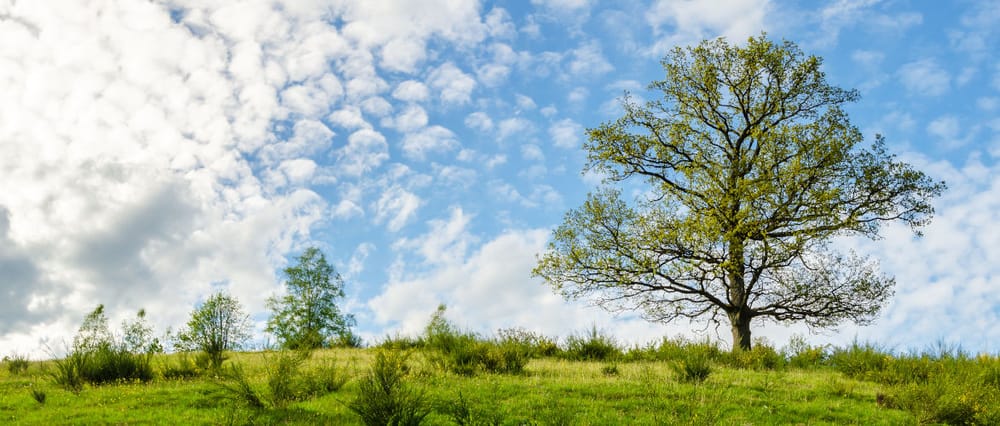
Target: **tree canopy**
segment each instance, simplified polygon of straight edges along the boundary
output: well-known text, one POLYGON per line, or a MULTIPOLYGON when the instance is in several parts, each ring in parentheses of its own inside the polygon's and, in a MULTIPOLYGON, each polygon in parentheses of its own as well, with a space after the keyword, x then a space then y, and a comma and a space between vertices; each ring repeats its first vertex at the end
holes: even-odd
POLYGON ((625 96, 622 117, 588 130, 587 168, 606 175, 605 186, 590 194, 582 206, 568 212, 533 272, 569 298, 586 297, 610 311, 637 310, 653 321, 728 319, 732 329, 734 350, 751 348, 750 320, 758 318, 782 322, 802 321, 811 327, 827 328, 848 320, 861 324, 870 323, 893 293, 894 279, 881 273, 876 261, 855 254, 836 251, 830 241, 839 235, 878 238, 881 224, 896 221, 908 224, 917 234, 933 215, 931 200, 946 188, 890 153, 880 135, 869 146, 841 107, 860 98, 857 92, 828 85, 820 58, 804 54, 793 42, 775 43, 763 35, 736 46, 721 38, 674 50, 661 61, 666 77, 648 86, 657 99, 644 102, 625 96), (618 186, 625 182, 643 184, 639 195, 629 200, 618 186))
POLYGON ((222 292, 218 292, 211 295, 206 301, 195 308, 185 328, 179 331, 177 338, 177 346, 184 350, 201 350, 206 354, 213 368, 219 368, 225 359, 224 352, 240 348, 250 337, 251 325, 248 315, 244 311, 240 302, 234 297, 222 292))
POLYGON ((270 297, 267 303, 272 312, 272 316, 268 321, 266 330, 276 335, 284 347, 295 349, 312 349, 331 345, 331 339, 336 337, 336 342, 354 345, 360 344, 351 332, 351 327, 356 323, 352 315, 342 313, 336 304, 337 300, 345 297, 343 279, 327 261, 324 254, 318 248, 312 247, 307 249, 299 256, 297 265, 291 266, 285 269, 287 293, 281 297, 270 297))

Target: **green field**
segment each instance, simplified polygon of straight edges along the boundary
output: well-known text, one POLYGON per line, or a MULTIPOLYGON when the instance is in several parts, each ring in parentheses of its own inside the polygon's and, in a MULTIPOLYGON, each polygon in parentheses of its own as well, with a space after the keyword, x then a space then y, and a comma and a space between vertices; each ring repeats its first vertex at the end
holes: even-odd
POLYGON ((572 351, 560 349, 550 356, 531 356, 518 374, 497 374, 479 370, 458 374, 443 366, 441 352, 427 347, 403 350, 376 349, 325 349, 312 352, 295 373, 278 369, 283 357, 291 359, 290 352, 232 353, 221 371, 202 371, 188 379, 166 379, 163 372, 181 363, 181 355, 155 355, 151 361, 157 375, 146 383, 87 384, 76 394, 55 383, 56 364, 52 361, 31 361, 25 371, 6 362, 0 373, 0 424, 362 424, 361 417, 348 406, 360 396, 362 379, 370 372, 377 353, 409 354, 401 368, 402 384, 426 414, 423 424, 742 424, 990 424, 1000 418, 1000 360, 992 356, 973 357, 957 352, 901 356, 889 355, 868 344, 835 350, 806 349, 797 354, 782 354, 764 346, 740 359, 721 350, 700 351, 710 373, 704 381, 685 380, 680 366, 706 344, 685 346, 665 340, 661 345, 614 352, 601 361, 575 360, 572 351), (319 366, 326 366, 326 372, 347 380, 338 390, 281 399, 274 397, 275 377, 307 378, 319 366), (233 390, 232 365, 240 366, 253 392, 260 396, 262 407, 253 408, 233 390))

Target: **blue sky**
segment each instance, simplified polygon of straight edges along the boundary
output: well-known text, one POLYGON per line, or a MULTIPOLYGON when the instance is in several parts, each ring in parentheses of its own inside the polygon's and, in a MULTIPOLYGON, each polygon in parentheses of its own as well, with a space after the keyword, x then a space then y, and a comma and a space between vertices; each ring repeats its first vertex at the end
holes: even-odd
POLYGON ((560 337, 598 325, 627 342, 645 342, 664 335, 709 336, 728 344, 728 329, 687 323, 649 324, 632 315, 612 316, 581 301, 567 303, 529 274, 553 227, 602 180, 582 172, 584 130, 616 117, 623 92, 647 99, 646 84, 663 76, 659 60, 668 49, 723 35, 736 44, 762 32, 798 43, 805 52, 823 57, 828 82, 863 94, 847 111, 868 139, 883 133, 892 152, 950 186, 922 239, 900 226, 886 226, 881 241, 845 240, 836 243, 882 261, 882 270, 897 277, 897 294, 876 323, 867 327, 845 326, 814 336, 802 327, 755 323, 755 333, 781 346, 795 333, 815 342, 841 344, 857 337, 904 350, 946 341, 973 351, 1000 352, 1000 206, 1000 6, 997 2, 720 0, 711 2, 546 0, 488 2, 431 0, 337 1, 24 1, 0 0, 0 179, 0 352, 43 353, 44 346, 69 340, 84 314, 103 302, 115 323, 143 307, 160 331, 181 325, 195 304, 220 288, 237 296, 260 323, 267 318, 263 300, 282 291, 280 270, 306 246, 319 245, 348 282, 344 308, 358 317, 359 331, 369 342, 394 333, 417 333, 440 302, 449 305, 449 317, 465 328, 486 333, 514 325, 560 337))

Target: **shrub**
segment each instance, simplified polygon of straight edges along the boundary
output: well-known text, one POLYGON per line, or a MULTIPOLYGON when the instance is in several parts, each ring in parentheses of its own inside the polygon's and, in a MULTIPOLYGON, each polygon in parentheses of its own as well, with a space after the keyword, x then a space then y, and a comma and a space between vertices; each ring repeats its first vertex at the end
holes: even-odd
POLYGON ((677 380, 686 383, 701 383, 705 381, 711 373, 712 369, 707 357, 696 355, 691 355, 671 365, 677 380))
POLYGON ((182 352, 175 355, 174 357, 178 361, 175 363, 165 363, 162 370, 162 374, 163 378, 171 380, 180 379, 188 379, 196 377, 200 375, 202 371, 190 357, 188 352, 182 352))
POLYGON ((268 378, 267 382, 272 404, 276 407, 282 408, 291 402, 304 399, 308 393, 301 378, 300 368, 310 353, 303 351, 281 351, 275 358, 266 360, 269 366, 267 374, 268 378))
POLYGON ((772 370, 783 366, 785 360, 783 355, 779 353, 772 347, 761 341, 760 341, 749 350, 735 351, 729 355, 730 364, 737 368, 759 370, 772 370))
POLYGON ((337 366, 335 362, 331 360, 321 364, 317 367, 313 368, 304 378, 306 391, 310 395, 323 395, 337 391, 344 386, 349 379, 347 371, 337 366))
POLYGON ((56 368, 52 375, 54 383, 75 394, 79 394, 82 390, 85 382, 82 372, 88 363, 89 353, 85 352, 72 352, 65 358, 55 360, 56 368))
POLYGON ((216 382, 219 387, 223 392, 223 397, 238 405, 249 407, 255 409, 261 409, 265 407, 264 401, 259 393, 250 382, 240 364, 230 364, 229 370, 221 369, 223 380, 216 382))
POLYGON ((65 358, 55 361, 56 367, 53 377, 55 383, 75 393, 79 392, 82 388, 83 383, 98 384, 138 381, 145 382, 152 380, 154 376, 151 354, 135 354, 122 347, 116 347, 109 344, 105 344, 91 350, 79 349, 70 352, 65 358))
POLYGON ((613 363, 602 366, 601 370, 602 374, 609 377, 616 376, 620 374, 619 368, 617 363, 613 363))
POLYGON ((503 332, 498 339, 491 341, 482 340, 474 333, 462 332, 444 317, 446 306, 440 305, 425 328, 424 347, 430 351, 428 358, 432 365, 442 370, 468 376, 474 375, 479 370, 501 374, 518 374, 522 372, 532 353, 535 336, 522 332, 503 332))
POLYGON ((861 379, 869 379, 887 368, 892 359, 888 351, 872 343, 861 343, 854 341, 851 345, 845 348, 838 348, 833 350, 829 357, 829 363, 837 370, 849 377, 861 379))
POLYGON ((499 374, 518 374, 522 373, 529 359, 529 349, 517 344, 498 342, 480 342, 479 345, 486 348, 477 352, 479 357, 477 363, 487 372, 499 374))
POLYGON ((55 383, 75 393, 81 390, 84 382, 94 384, 137 381, 146 382, 155 378, 152 363, 153 352, 159 349, 159 345, 154 339, 150 339, 152 329, 145 322, 145 312, 140 309, 135 322, 124 322, 125 336, 117 341, 108 328, 108 324, 103 305, 98 305, 96 309, 86 316, 74 339, 72 348, 64 358, 56 361, 56 370, 52 375, 55 383))
POLYGON ((515 345, 521 348, 527 356, 534 358, 539 357, 549 357, 558 355, 560 350, 555 341, 545 336, 520 328, 508 328, 498 330, 496 339, 498 343, 505 345, 515 345))
POLYGON ((579 360, 604 361, 621 358, 622 352, 614 338, 598 330, 595 325, 585 335, 572 335, 567 338, 566 348, 564 352, 564 356, 570 359, 579 360))
POLYGON ((797 368, 814 368, 823 365, 827 360, 829 355, 827 350, 828 346, 810 346, 801 335, 793 335, 784 350, 785 355, 788 360, 788 365, 797 368))
POLYGON ((397 334, 394 336, 386 336, 381 342, 376 345, 376 348, 384 350, 409 350, 423 347, 425 342, 421 339, 397 334))
POLYGON ((10 374, 17 375, 27 371, 30 365, 30 362, 26 355, 22 355, 15 352, 8 356, 3 356, 3 362, 10 374))
POLYGON ((347 406, 353 411, 358 414, 366 425, 419 425, 430 412, 426 405, 423 393, 415 391, 408 386, 405 379, 408 369, 406 364, 408 355, 401 352, 380 350, 376 354, 370 371, 360 379, 358 396, 347 406))

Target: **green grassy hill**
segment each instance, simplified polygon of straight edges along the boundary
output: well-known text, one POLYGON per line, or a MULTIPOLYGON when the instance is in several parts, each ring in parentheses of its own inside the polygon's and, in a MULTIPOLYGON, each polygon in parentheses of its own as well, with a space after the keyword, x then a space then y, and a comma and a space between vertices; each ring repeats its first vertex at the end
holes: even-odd
POLYGON ((608 342, 596 334, 562 346, 479 340, 391 342, 381 348, 317 350, 303 358, 291 352, 232 353, 221 370, 200 369, 189 354, 156 355, 149 359, 155 373, 151 380, 97 385, 86 384, 77 393, 53 380, 62 371, 55 360, 26 362, 17 356, 6 359, 0 374, 0 424, 363 424, 360 411, 402 412, 408 410, 425 424, 597 425, 604 424, 935 424, 1000 424, 1000 360, 994 356, 973 357, 957 351, 942 350, 934 354, 892 355, 866 344, 839 349, 801 347, 793 353, 781 353, 761 344, 752 351, 734 355, 707 344, 667 340, 644 348, 593 350, 608 342), (488 361, 510 355, 509 369, 488 361))

